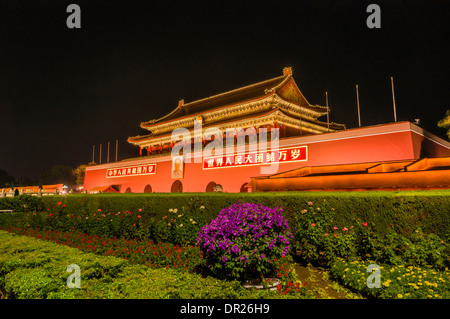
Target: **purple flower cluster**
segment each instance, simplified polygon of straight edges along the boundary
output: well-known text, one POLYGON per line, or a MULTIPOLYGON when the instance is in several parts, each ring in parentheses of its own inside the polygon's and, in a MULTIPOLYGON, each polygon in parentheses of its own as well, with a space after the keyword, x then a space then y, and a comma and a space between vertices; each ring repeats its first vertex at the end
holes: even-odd
POLYGON ((229 207, 222 209, 218 216, 200 230, 197 240, 197 244, 210 265, 216 263, 221 263, 220 269, 228 267, 235 269, 240 267, 253 266, 256 268, 261 268, 259 264, 271 261, 271 259, 285 256, 289 248, 289 239, 292 238, 287 221, 282 214, 282 209, 278 207, 272 208, 261 205, 263 204, 245 203, 237 202, 229 207))

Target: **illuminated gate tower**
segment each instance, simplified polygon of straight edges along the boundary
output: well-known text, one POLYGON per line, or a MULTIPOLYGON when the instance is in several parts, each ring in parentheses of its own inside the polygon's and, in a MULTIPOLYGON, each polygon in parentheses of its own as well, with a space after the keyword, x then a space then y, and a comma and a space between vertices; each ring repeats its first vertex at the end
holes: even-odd
MULTIPOLYGON (((310 104, 303 95, 294 81, 291 67, 285 67, 282 76, 188 103, 180 100, 177 107, 170 113, 160 118, 141 123, 141 127, 149 131, 149 135, 130 137, 127 142, 137 145, 140 150, 140 156, 158 156, 169 155, 177 141, 173 141, 172 132, 178 128, 189 129, 192 138, 188 141, 191 145, 183 144, 193 151, 195 138, 194 133, 194 127, 196 123, 201 123, 202 133, 209 128, 218 128, 222 134, 221 144, 226 145, 227 133, 231 133, 236 144, 241 135, 245 134, 245 129, 252 128, 251 132, 255 132, 254 141, 258 141, 260 130, 265 128, 269 135, 265 135, 268 140, 275 138, 270 135, 272 128, 278 128, 278 138, 316 134, 344 129, 345 125, 319 121, 318 117, 326 115, 329 111, 328 107, 310 104)), ((223 167, 250 164, 257 164, 257 155, 264 162, 263 156, 268 157, 267 152, 260 154, 248 154, 242 158, 231 156, 216 160, 215 166, 219 165, 223 167)), ((197 191, 212 191, 217 184, 224 188, 222 180, 213 179, 197 191)), ((245 191, 246 180, 241 180, 238 191, 245 191)), ((193 163, 185 163, 184 171, 188 171, 193 163)), ((201 143, 203 147, 211 140, 203 138, 201 143)), ((208 168, 208 164, 214 159, 205 160, 204 170, 208 168)), ((249 135, 247 142, 253 139, 249 135)), ((278 152, 276 157, 280 157, 278 152)), ((305 158, 307 154, 302 154, 305 158)))
MULTIPOLYGON (((178 107, 168 114, 160 118, 141 123, 141 127, 150 131, 150 135, 131 137, 127 141, 140 147, 140 155, 162 154, 171 151, 175 143, 171 138, 172 131, 178 128, 186 128, 192 131, 193 137, 194 119, 201 121, 203 130, 212 127, 218 127, 223 133, 224 142, 226 129, 240 128, 245 129, 253 127, 258 134, 260 128, 266 128, 269 132, 271 128, 279 128, 280 138, 324 133, 345 129, 345 125, 318 121, 319 117, 327 114, 328 108, 324 106, 312 105, 305 98, 294 81, 291 68, 284 68, 282 76, 227 92, 185 104, 183 100, 179 101, 178 107)), ((204 146, 209 141, 203 140, 204 146)), ((242 135, 242 129, 237 133, 242 135)))
MULTIPOLYGON (((225 192, 247 191, 252 177, 262 176, 261 167, 270 165, 270 161, 277 161, 279 173, 304 166, 331 165, 391 160, 401 160, 418 158, 418 152, 411 144, 420 143, 420 139, 413 139, 410 122, 400 122, 385 125, 346 130, 344 125, 318 120, 329 112, 329 107, 310 104, 303 95, 294 81, 291 68, 285 67, 282 76, 188 103, 181 100, 173 111, 161 118, 141 123, 141 127, 149 131, 147 135, 128 138, 128 142, 138 146, 140 150, 140 157, 117 162, 86 167, 84 187, 88 192, 117 190, 121 192, 201 192, 221 189, 225 192), (278 136, 267 136, 268 148, 264 150, 251 148, 255 143, 246 143, 244 152, 229 155, 223 148, 223 156, 216 153, 204 156, 200 149, 212 143, 211 138, 202 140, 199 153, 198 147, 194 147, 194 139, 190 138, 192 152, 185 152, 181 156, 173 157, 171 153, 174 146, 179 146, 179 141, 172 139, 172 132, 177 129, 183 129, 194 137, 195 123, 200 123, 203 132, 209 128, 219 129, 225 147, 227 138, 226 132, 236 128, 235 142, 245 130, 255 132, 254 140, 260 140, 260 133, 265 131, 270 132, 271 128, 278 128, 278 136), (277 139, 278 148, 271 148, 271 139, 277 139), (199 161, 190 159, 200 157, 199 161)), ((252 136, 247 136, 248 141, 252 140, 252 136)))

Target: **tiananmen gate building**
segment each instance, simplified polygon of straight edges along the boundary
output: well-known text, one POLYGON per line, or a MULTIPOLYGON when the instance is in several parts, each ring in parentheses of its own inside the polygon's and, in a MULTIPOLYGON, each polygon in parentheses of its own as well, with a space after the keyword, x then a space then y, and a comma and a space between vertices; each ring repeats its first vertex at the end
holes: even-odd
POLYGON ((282 76, 188 103, 181 100, 173 111, 160 118, 141 123, 141 127, 149 131, 147 135, 128 138, 128 142, 138 146, 141 156, 117 162, 86 167, 84 189, 89 192, 111 191, 140 193, 147 192, 208 192, 217 191, 232 192, 302 190, 408 189, 425 188, 450 188, 450 143, 409 122, 400 122, 350 129, 346 129, 345 125, 321 120, 329 111, 329 107, 310 104, 303 95, 294 80, 291 68, 284 68, 282 76), (269 167, 276 167, 276 171, 271 171, 269 167))

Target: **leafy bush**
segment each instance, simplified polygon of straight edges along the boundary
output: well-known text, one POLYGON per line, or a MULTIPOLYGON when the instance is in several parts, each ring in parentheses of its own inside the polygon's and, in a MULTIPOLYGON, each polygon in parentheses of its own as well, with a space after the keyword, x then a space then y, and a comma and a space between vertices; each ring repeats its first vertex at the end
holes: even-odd
POLYGON ((181 212, 177 208, 169 209, 169 214, 163 217, 163 224, 168 226, 166 231, 168 241, 173 243, 182 245, 195 244, 199 231, 205 223, 203 216, 204 206, 187 208, 188 207, 183 206, 181 212))
POLYGON ((198 236, 197 242, 208 266, 215 275, 222 278, 241 279, 252 279, 261 277, 273 271, 273 260, 285 256, 289 248, 289 241, 292 237, 286 220, 283 216, 280 208, 271 208, 258 204, 242 203, 238 202, 227 208, 222 209, 217 218, 213 220, 202 228, 198 236))
POLYGON ((329 206, 325 201, 322 206, 316 205, 309 200, 308 207, 301 210, 295 217, 295 247, 297 255, 303 260, 324 266, 329 266, 338 258, 346 258, 356 256, 358 249, 358 241, 362 241, 357 235, 364 231, 358 228, 363 228, 368 225, 354 220, 355 224, 339 227, 337 227, 334 218, 334 208, 329 206))
POLYGON ((323 266, 331 266, 339 257, 345 260, 360 259, 371 259, 377 262, 395 265, 412 265, 423 266, 430 265, 437 269, 441 269, 450 266, 450 245, 435 234, 424 234, 420 228, 412 230, 409 234, 401 235, 393 224, 383 231, 385 236, 379 236, 382 232, 377 229, 376 225, 370 224, 357 218, 347 221, 349 225, 337 227, 339 212, 325 202, 318 205, 311 202, 307 202, 307 208, 302 209, 295 217, 295 252, 302 260, 323 266))
MULTIPOLYGON (((199 230, 205 223, 203 215, 204 206, 197 207, 195 206, 188 207, 184 206, 179 210, 176 208, 168 210, 168 214, 160 218, 154 213, 147 213, 140 208, 135 212, 129 210, 120 212, 107 212, 97 209, 87 214, 70 214, 68 206, 60 201, 55 205, 45 211, 25 213, 21 222, 16 222, 16 226, 27 228, 43 230, 56 230, 65 232, 76 230, 85 234, 109 237, 119 237, 131 239, 143 239, 152 240, 156 242, 165 242, 182 245, 191 245, 195 243, 199 230)), ((12 223, 5 223, 8 227, 12 223)))
POLYGON ((450 266, 450 245, 442 240, 436 234, 424 234, 419 227, 408 238, 397 233, 391 229, 385 239, 373 244, 374 248, 373 256, 382 262, 394 265, 398 265, 402 264, 406 265, 425 266, 430 265, 437 269, 443 269, 450 266))

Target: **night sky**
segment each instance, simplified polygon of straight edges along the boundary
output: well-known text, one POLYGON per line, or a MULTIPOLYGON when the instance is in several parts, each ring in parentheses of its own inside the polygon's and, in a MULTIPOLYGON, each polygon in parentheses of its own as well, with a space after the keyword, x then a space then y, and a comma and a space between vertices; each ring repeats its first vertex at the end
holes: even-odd
MULTIPOLYGON (((98 163, 99 143, 103 144, 102 160, 106 161, 106 143, 119 139, 119 159, 138 156, 138 148, 127 143, 127 137, 146 134, 139 126, 141 122, 161 117, 175 108, 181 98, 188 102, 282 75, 283 66, 291 66, 298 86, 310 103, 325 105, 325 90, 329 93, 330 120, 352 128, 358 126, 355 85, 359 85, 362 126, 394 122, 390 78, 394 77, 398 121, 421 119, 421 127, 444 139, 445 131, 436 125, 450 107, 448 83, 450 48, 450 1, 320 1, 194 1, 19 1, 0 1, 0 168, 15 177, 23 176, 35 179, 56 164, 75 166, 92 161, 92 145, 96 145, 95 159, 98 163), (67 7, 71 2, 81 6, 81 29, 70 29, 66 27, 67 7), (381 29, 369 29, 366 25, 367 7, 372 2, 381 6, 381 29)), ((111 146, 111 159, 115 151, 111 146)))

